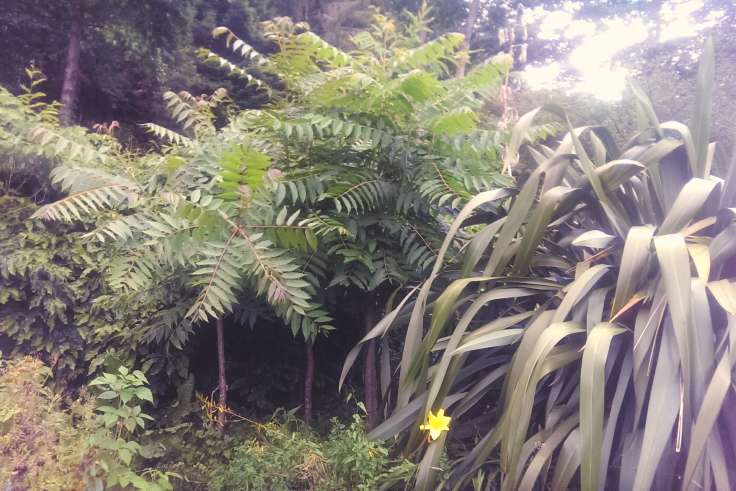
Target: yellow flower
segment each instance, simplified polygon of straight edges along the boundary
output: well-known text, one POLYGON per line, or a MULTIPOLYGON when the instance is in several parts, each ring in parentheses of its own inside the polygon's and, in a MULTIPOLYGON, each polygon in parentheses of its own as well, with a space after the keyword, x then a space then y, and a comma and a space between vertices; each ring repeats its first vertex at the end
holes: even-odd
POLYGON ((449 431, 449 424, 452 418, 444 415, 444 409, 439 409, 436 415, 430 411, 427 417, 427 423, 420 425, 420 430, 429 431, 429 435, 432 440, 437 439, 443 431, 449 431))

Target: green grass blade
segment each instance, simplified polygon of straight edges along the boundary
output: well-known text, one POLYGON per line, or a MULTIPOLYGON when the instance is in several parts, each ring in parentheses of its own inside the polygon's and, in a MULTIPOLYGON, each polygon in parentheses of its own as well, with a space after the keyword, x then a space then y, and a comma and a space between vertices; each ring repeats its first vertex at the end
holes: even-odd
POLYGON ((691 123, 694 144, 697 154, 697 166, 695 176, 705 178, 709 170, 706 165, 712 115, 712 104, 715 76, 715 50, 712 38, 708 38, 705 43, 698 67, 696 97, 693 117, 691 123))
POLYGON ((521 240, 519 248, 516 254, 511 274, 516 275, 521 274, 526 272, 532 255, 541 240, 552 217, 559 206, 561 201, 575 190, 564 186, 559 186, 551 189, 544 194, 537 206, 531 214, 531 218, 523 236, 521 240))
POLYGON ((694 426, 692 439, 690 443, 685 470, 683 477, 683 491, 698 485, 692 481, 699 461, 708 442, 709 437, 725 399, 726 394, 731 384, 731 362, 730 353, 727 348, 722 355, 707 389, 694 426))
POLYGON ((447 432, 443 432, 440 437, 430 443, 423 457, 418 466, 417 470, 414 491, 431 491, 435 489, 435 476, 440 469, 439 466, 440 460, 444 450, 445 441, 447 437, 447 432))
POLYGON ((688 225, 702 210, 705 203, 709 197, 717 188, 717 183, 712 180, 693 178, 682 188, 671 208, 660 227, 659 234, 666 234, 678 232, 688 225))
POLYGON ((667 297, 668 308, 675 334, 682 374, 684 405, 684 413, 689 413, 691 406, 691 381, 692 377, 691 364, 691 348, 695 344, 690 313, 692 290, 689 257, 683 235, 673 234, 655 237, 654 242, 667 297))
POLYGON ((512 129, 510 140, 506 148, 503 159, 503 171, 510 173, 513 166, 517 163, 519 156, 519 150, 524 140, 527 136, 534 120, 542 108, 539 107, 521 116, 512 129))
POLYGON ((505 425, 503 443, 501 447, 502 465, 508 476, 515 476, 516 468, 531 416, 533 402, 537 384, 546 371, 544 365, 546 359, 554 347, 565 338, 571 335, 580 333, 585 331, 576 323, 570 322, 561 322, 549 325, 541 334, 528 358, 523 361, 524 367, 511 392, 510 400, 505 410, 504 421, 505 425))
POLYGON ((632 373, 632 357, 630 351, 625 353, 625 357, 618 374, 618 378, 615 392, 611 404, 608 417, 606 422, 601 451, 600 468, 600 477, 599 481, 603 486, 607 482, 607 478, 609 467, 609 460, 611 456, 614 440, 618 435, 622 434, 624 430, 623 425, 618 424, 619 415, 623 408, 626 401, 627 390, 630 384, 632 373))
POLYGON ((560 322, 565 320, 574 306, 586 296, 597 283, 609 270, 609 266, 602 264, 598 264, 593 266, 586 271, 578 278, 566 287, 567 291, 565 296, 554 314, 553 322, 560 322))
MULTIPOLYGON (((677 347, 671 325, 665 325, 655 371, 642 439, 641 448, 638 456, 630 450, 623 454, 635 462, 636 471, 633 483, 630 487, 633 491, 651 491, 655 474, 659 469, 659 464, 666 446, 671 443, 671 437, 680 404, 680 381, 677 357, 677 347)), ((632 466, 624 461, 621 468, 632 466)), ((667 469, 662 471, 675 473, 675 469, 667 469)))
POLYGON ((582 360, 580 375, 580 427, 582 442, 581 485, 582 491, 594 491, 598 489, 601 452, 603 441, 603 429, 605 386, 605 368, 611 342, 614 336, 623 333, 624 329, 608 323, 602 323, 594 327, 588 335, 582 360))
POLYGON ((663 138, 663 133, 660 124, 653 107, 651 101, 641 86, 637 83, 630 80, 629 85, 636 100, 638 106, 646 118, 647 119, 646 123, 655 130, 659 138, 663 138))
MULTIPOLYGON (((503 199, 511 195, 512 191, 505 189, 497 189, 478 194, 466 204, 453 222, 438 253, 436 261, 430 276, 423 285, 418 295, 416 303, 412 311, 404 342, 400 367, 399 385, 406 388, 412 383, 409 376, 412 360, 416 358, 422 336, 426 304, 434 281, 444 264, 444 258, 457 232, 465 220, 480 206, 486 203, 503 199)), ((397 409, 405 406, 409 401, 412 395, 412 390, 399 390, 397 397, 397 409)))
POLYGON ((461 271, 461 276, 467 276, 474 270, 482 256, 488 248, 492 240, 495 238, 498 231, 507 219, 505 217, 491 223, 486 226, 479 232, 475 234, 466 248, 463 259, 463 263, 461 271))
POLYGON ((567 436, 578 424, 578 415, 573 415, 557 425, 547 438, 540 442, 541 448, 536 453, 530 461, 522 478, 516 489, 519 491, 532 491, 540 475, 545 467, 550 463, 555 451, 563 442, 567 436))
POLYGON ((515 328, 517 329, 508 329, 501 331, 489 333, 483 336, 479 336, 472 340, 457 347, 452 353, 453 356, 462 353, 481 349, 485 349, 513 344, 518 341, 523 333, 523 329, 515 328))
POLYGON ((574 429, 568 436, 561 449, 556 463, 551 486, 551 491, 565 491, 570 489, 570 484, 581 462, 581 442, 579 429, 574 429))
POLYGON ((611 318, 615 315, 630 299, 637 289, 642 278, 646 276, 650 259, 650 251, 651 242, 654 232, 654 227, 648 226, 637 226, 630 229, 623 249, 614 299, 611 309, 611 318))

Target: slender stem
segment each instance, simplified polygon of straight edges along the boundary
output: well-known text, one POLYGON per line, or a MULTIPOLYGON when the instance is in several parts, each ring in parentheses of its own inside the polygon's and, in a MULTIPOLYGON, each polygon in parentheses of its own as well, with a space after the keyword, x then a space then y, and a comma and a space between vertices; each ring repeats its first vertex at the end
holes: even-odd
POLYGON ((222 319, 217 319, 216 323, 217 343, 218 371, 218 404, 217 427, 220 432, 224 431, 226 419, 227 395, 227 388, 225 368, 224 333, 224 328, 222 319))
POLYGON ((307 424, 311 425, 313 417, 313 391, 314 369, 314 341, 309 340, 305 344, 305 367, 304 390, 304 419, 307 424))

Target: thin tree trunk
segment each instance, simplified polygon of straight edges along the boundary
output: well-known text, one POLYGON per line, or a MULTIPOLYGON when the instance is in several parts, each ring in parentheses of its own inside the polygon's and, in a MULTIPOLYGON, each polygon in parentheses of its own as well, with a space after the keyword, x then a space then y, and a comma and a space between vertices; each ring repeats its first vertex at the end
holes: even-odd
POLYGON ((226 419, 226 415, 225 411, 227 407, 227 387, 225 367, 224 334, 224 328, 222 319, 217 319, 216 323, 217 345, 218 369, 218 404, 217 427, 220 432, 224 431, 226 419))
POLYGON ((465 38, 462 45, 462 53, 457 65, 455 74, 456 78, 460 78, 464 76, 466 66, 469 60, 470 43, 478 17, 480 0, 472 0, 469 9, 464 32, 465 38))
POLYGON ((293 0, 292 7, 292 16, 294 21, 297 22, 308 21, 311 8, 310 0, 293 0))
POLYGON ((305 344, 305 353, 306 357, 305 364, 304 393, 304 420, 309 426, 312 422, 313 416, 313 391, 314 369, 314 341, 307 341, 305 344))
POLYGON ((78 1, 72 5, 72 15, 67 52, 67 56, 61 94, 61 100, 62 106, 60 112, 60 121, 62 125, 69 126, 73 124, 75 120, 75 108, 79 88, 80 70, 80 59, 82 28, 82 19, 83 15, 80 2, 78 1))
MULTIPOLYGON (((366 348, 364 371, 364 396, 366 409, 367 425, 368 431, 374 428, 378 425, 379 419, 379 386, 377 369, 376 364, 376 341, 373 339, 367 343, 366 348)), ((369 306, 365 314, 365 319, 366 333, 374 326, 373 309, 369 306)))

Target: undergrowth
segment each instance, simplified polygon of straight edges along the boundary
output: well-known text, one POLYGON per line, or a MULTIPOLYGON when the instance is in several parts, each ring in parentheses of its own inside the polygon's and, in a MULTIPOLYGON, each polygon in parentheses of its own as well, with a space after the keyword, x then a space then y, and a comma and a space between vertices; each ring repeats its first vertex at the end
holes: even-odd
POLYGON ((233 455, 230 461, 215 467, 211 470, 210 490, 268 490, 279 491, 304 490, 320 490, 324 491, 355 490, 403 489, 403 484, 413 476, 415 466, 409 462, 392 460, 386 447, 366 437, 362 418, 356 414, 348 425, 333 418, 330 433, 323 438, 304 427, 302 423, 289 413, 285 413, 264 424, 253 424, 253 431, 245 441, 233 449, 233 455))

